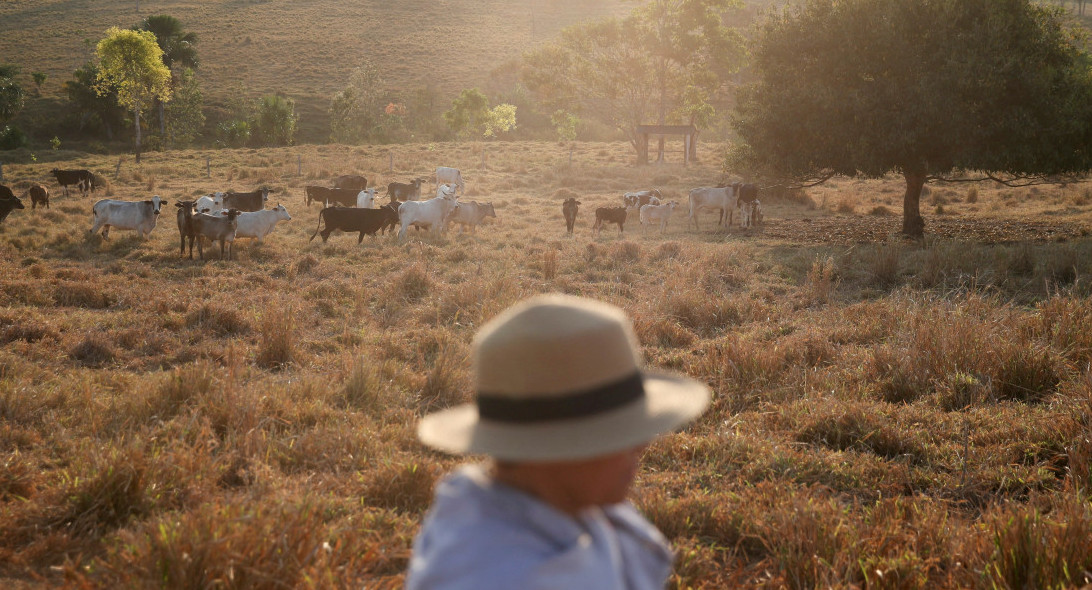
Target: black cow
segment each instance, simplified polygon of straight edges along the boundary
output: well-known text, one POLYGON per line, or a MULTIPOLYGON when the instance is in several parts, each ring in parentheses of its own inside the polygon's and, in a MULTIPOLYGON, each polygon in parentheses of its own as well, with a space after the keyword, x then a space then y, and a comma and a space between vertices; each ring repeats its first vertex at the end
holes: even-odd
POLYGON ((5 218, 9 215, 12 210, 25 208, 21 200, 15 196, 9 187, 0 184, 0 222, 3 222, 5 218))
POLYGON ((334 188, 359 191, 367 189, 367 181, 366 177, 358 175, 341 175, 334 179, 333 184, 332 182, 334 188))
POLYGON ((185 255, 187 240, 189 244, 189 258, 192 259, 192 251, 196 237, 193 227, 194 201, 178 201, 175 206, 179 209, 177 213, 177 222, 180 235, 180 257, 185 255))
POLYGON ((320 233, 325 244, 329 236, 336 229, 347 233, 358 232, 358 244, 361 243, 365 234, 374 235, 381 230, 385 231, 395 226, 399 220, 396 206, 388 204, 376 209, 370 209, 350 207, 328 207, 320 211, 318 228, 308 241, 310 242, 320 233))
POLYGON ((617 223, 621 234, 623 231, 623 227, 627 217, 627 208, 623 207, 600 207, 595 210, 596 220, 592 229, 598 234, 604 224, 611 223, 617 223))
POLYGON ((338 205, 346 207, 355 207, 357 203, 357 197, 360 191, 353 189, 347 189, 331 188, 315 186, 305 186, 305 199, 308 206, 313 202, 317 202, 322 203, 326 206, 338 205))
POLYGON ((242 212, 262 211, 268 198, 269 189, 265 187, 251 192, 241 193, 230 191, 223 196, 223 210, 236 209, 242 212))
POLYGON ((577 218, 578 209, 581 202, 574 198, 567 198, 563 204, 563 214, 566 222, 567 232, 570 236, 573 234, 575 222, 577 218))
POLYGON ((393 182, 388 184, 386 196, 390 197, 392 201, 397 201, 418 200, 420 197, 420 189, 421 185, 425 180, 421 178, 417 178, 409 183, 405 183, 393 182))
POLYGON ((68 197, 68 185, 76 185, 84 197, 88 191, 92 192, 99 187, 95 175, 90 171, 81 169, 77 170, 67 170, 53 169, 51 172, 58 182, 64 189, 64 194, 68 197))

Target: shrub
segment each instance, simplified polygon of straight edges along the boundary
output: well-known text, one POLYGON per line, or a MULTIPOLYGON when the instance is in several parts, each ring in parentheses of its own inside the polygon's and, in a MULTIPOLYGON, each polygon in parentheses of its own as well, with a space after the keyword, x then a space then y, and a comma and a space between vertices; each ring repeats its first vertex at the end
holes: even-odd
POLYGON ((29 146, 29 141, 25 133, 17 127, 11 126, 5 126, 0 132, 0 150, 13 150, 29 146))
POLYGON ((251 328, 249 321, 236 308, 222 306, 216 303, 204 303, 198 308, 186 313, 185 325, 190 328, 195 328, 221 336, 239 335, 248 333, 251 328))

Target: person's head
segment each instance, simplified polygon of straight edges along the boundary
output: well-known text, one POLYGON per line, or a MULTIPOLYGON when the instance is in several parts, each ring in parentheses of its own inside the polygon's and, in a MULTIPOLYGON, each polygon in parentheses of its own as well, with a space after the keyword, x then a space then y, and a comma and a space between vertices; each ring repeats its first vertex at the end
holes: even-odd
MULTIPOLYGON (((658 435, 672 431, 702 413, 710 400, 707 387, 691 379, 643 371, 640 350, 630 320, 620 308, 592 300, 562 295, 541 295, 516 304, 483 326, 473 341, 475 402, 424 416, 418 428, 419 439, 431 447, 454 454, 481 453, 495 458, 500 473, 513 469, 568 478, 567 474, 585 473, 583 491, 598 504, 620 501, 631 484, 641 450, 658 435)), ((582 480, 573 474, 574 483, 582 480)))

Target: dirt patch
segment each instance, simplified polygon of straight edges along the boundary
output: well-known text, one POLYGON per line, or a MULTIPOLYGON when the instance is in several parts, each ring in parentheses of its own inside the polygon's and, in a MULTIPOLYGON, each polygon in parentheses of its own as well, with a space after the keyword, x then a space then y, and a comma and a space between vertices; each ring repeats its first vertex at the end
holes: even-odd
MULTIPOLYGON (((1089 235, 1090 231, 1088 224, 1058 221, 1048 222, 1039 220, 1031 221, 986 218, 954 217, 950 218, 926 217, 925 235, 963 242, 997 243, 1032 241, 1038 242, 1061 241, 1089 235)), ((869 217, 840 216, 802 219, 767 219, 760 232, 764 237, 779 239, 796 244, 823 244, 846 245, 883 242, 900 235, 902 221, 900 216, 869 217)))

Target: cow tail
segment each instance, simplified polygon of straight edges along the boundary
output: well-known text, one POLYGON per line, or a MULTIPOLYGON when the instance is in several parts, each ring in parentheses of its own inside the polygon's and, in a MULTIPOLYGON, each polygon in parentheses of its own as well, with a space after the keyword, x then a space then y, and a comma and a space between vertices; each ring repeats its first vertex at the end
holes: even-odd
POLYGON ((318 216, 318 224, 314 233, 308 241, 311 242, 318 234, 323 224, 324 218, 325 209, 321 210, 318 216))

